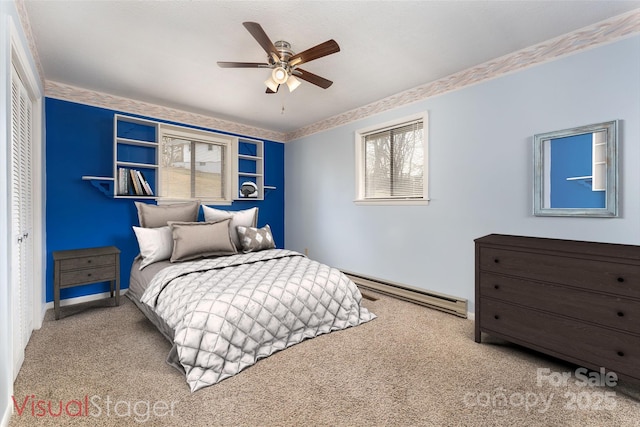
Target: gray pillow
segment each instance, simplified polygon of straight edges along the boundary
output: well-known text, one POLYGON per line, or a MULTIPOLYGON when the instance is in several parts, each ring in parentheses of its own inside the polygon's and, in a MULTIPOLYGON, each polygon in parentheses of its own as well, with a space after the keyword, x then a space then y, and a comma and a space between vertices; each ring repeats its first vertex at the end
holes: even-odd
POLYGON ((140 226, 146 228, 154 228, 167 226, 169 221, 189 222, 193 222, 197 221, 198 213, 200 202, 196 201, 185 203, 166 205, 155 205, 135 201, 135 204, 137 209, 140 226))
POLYGON ((229 235, 230 218, 216 222, 170 222, 173 239, 173 249, 170 261, 172 262, 189 260, 213 256, 231 255, 238 253, 229 235))
POLYGON ((232 211, 221 210, 203 205, 202 206, 205 221, 218 221, 222 219, 231 218, 230 235, 237 249, 241 247, 241 245, 237 230, 237 226, 252 227, 257 227, 258 208, 256 207, 244 210, 232 211))
POLYGON ((238 226, 237 229, 241 244, 241 250, 245 253, 275 248, 275 244, 270 227, 268 224, 261 228, 238 226))

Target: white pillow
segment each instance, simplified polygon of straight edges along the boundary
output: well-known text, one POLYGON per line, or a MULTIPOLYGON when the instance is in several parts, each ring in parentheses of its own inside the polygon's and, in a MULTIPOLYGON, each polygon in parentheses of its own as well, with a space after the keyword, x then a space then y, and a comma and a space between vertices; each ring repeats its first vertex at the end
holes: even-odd
POLYGON ((140 270, 149 265, 158 261, 167 260, 171 257, 173 249, 173 237, 171 227, 167 226, 156 228, 147 228, 132 226, 139 244, 140 253, 143 259, 140 265, 140 270))
POLYGON ((205 222, 214 222, 229 218, 231 218, 230 229, 230 236, 236 248, 240 249, 242 246, 236 228, 237 226, 252 227, 256 227, 258 212, 258 208, 256 207, 244 210, 234 211, 219 210, 208 206, 202 205, 205 222))

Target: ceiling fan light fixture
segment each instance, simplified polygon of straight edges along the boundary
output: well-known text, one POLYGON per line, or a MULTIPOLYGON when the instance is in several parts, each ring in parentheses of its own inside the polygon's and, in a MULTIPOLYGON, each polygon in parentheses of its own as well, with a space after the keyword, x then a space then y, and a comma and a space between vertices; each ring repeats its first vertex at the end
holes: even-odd
POLYGON ((273 69, 271 78, 274 82, 278 84, 282 84, 286 82, 289 76, 287 72, 283 67, 280 66, 273 69))
POLYGON ((293 92, 301 83, 295 76, 291 75, 286 82, 290 92, 293 92))
POLYGON ((273 77, 269 77, 264 83, 272 92, 277 92, 279 85, 279 84, 275 82, 272 78, 273 77))

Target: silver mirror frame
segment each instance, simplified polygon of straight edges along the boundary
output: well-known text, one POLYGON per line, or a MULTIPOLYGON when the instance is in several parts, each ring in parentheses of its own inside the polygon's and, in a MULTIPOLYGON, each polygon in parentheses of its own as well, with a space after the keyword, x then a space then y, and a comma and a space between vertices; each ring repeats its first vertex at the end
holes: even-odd
POLYGON ((617 166, 618 160, 618 120, 611 121, 534 135, 534 212, 534 216, 560 216, 583 217, 618 217, 618 170, 617 166), (552 139, 560 138, 597 132, 606 131, 606 204, 605 208, 545 208, 546 185, 545 180, 545 144, 552 139))

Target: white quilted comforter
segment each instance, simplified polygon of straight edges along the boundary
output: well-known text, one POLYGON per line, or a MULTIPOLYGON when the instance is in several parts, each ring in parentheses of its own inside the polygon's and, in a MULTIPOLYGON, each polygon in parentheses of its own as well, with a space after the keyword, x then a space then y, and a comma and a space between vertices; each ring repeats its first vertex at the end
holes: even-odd
POLYGON ((142 302, 148 305, 175 330, 174 344, 166 361, 184 372, 192 392, 214 384, 237 373, 261 359, 311 337, 370 321, 376 316, 360 305, 362 297, 356 285, 338 270, 310 259, 299 253, 281 249, 273 249, 263 251, 181 263, 165 268, 156 275, 141 298, 142 302))

